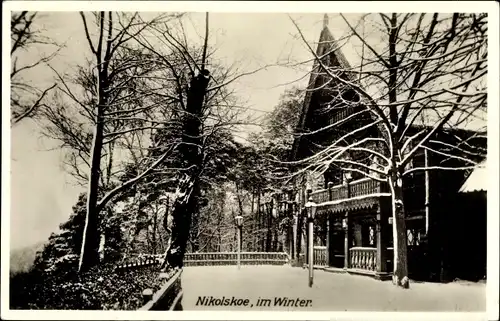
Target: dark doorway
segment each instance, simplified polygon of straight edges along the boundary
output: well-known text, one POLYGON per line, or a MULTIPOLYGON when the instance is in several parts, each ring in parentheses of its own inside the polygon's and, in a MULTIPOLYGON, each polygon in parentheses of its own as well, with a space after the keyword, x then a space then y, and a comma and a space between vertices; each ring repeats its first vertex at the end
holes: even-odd
POLYGON ((329 216, 330 223, 329 248, 329 260, 328 265, 333 267, 340 268, 344 268, 344 242, 345 232, 342 226, 342 217, 341 213, 333 214, 335 213, 330 213, 329 216))

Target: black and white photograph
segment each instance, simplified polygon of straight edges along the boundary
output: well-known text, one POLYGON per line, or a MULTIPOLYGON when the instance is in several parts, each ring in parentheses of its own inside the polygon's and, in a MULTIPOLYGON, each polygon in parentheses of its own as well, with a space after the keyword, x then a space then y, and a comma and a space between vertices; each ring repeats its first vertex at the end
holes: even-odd
POLYGON ((289 2, 75 1, 3 2, 2 198, 2 318, 163 320, 188 319, 279 319, 364 320, 392 313, 390 318, 409 320, 413 313, 434 313, 435 319, 498 320, 498 25, 498 6, 493 2, 393 2, 289 2))

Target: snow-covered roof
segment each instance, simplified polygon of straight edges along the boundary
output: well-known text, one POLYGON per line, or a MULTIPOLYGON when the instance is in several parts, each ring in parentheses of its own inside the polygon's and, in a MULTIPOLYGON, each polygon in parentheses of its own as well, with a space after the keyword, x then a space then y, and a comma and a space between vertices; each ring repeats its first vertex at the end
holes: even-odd
POLYGON ((462 192, 487 191, 487 185, 488 177, 486 165, 486 159, 476 168, 472 172, 460 189, 459 191, 462 192))

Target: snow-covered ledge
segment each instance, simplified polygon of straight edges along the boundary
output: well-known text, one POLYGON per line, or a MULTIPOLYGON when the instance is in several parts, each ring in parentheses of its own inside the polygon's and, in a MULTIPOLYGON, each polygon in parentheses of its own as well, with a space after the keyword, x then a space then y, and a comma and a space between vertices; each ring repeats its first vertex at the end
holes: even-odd
POLYGON ((324 202, 317 204, 318 207, 323 206, 328 206, 341 204, 349 201, 361 200, 369 198, 378 197, 389 197, 392 195, 389 193, 373 193, 375 194, 371 194, 354 197, 331 201, 324 202))
POLYGON ((315 191, 311 193, 311 197, 318 207, 335 205, 350 201, 360 200, 368 198, 391 196, 383 187, 384 183, 368 178, 364 178, 349 183, 349 185, 345 184, 341 185, 331 186, 328 188, 315 191))

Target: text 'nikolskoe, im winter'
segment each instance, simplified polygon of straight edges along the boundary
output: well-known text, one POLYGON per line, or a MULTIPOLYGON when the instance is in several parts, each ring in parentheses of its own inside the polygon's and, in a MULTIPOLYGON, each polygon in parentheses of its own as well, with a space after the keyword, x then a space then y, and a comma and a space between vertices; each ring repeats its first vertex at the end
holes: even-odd
MULTIPOLYGON (((197 300, 196 305, 209 306, 236 306, 253 307, 254 305, 249 299, 236 298, 236 297, 227 298, 224 296, 220 298, 211 296, 199 296, 197 300)), ((272 299, 260 298, 258 299, 255 305, 256 307, 267 307, 271 306, 290 307, 312 307, 312 300, 306 299, 296 298, 294 299, 286 297, 275 297, 273 301, 272 299)))

